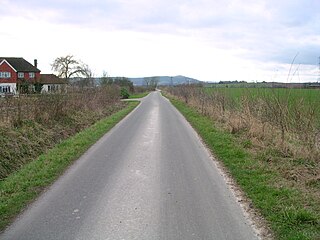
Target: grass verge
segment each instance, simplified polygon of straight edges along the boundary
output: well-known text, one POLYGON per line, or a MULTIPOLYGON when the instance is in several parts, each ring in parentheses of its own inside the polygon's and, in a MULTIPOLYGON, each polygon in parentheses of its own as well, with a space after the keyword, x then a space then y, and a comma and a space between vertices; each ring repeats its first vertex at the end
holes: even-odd
POLYGON ((18 171, 10 175, 5 179, 0 182, 0 231, 2 231, 15 217, 47 187, 55 181, 65 170, 71 163, 77 159, 91 146, 130 112, 140 103, 137 102, 130 102, 127 107, 108 117, 99 121, 90 127, 70 138, 59 143, 55 147, 23 167, 18 171))
POLYGON ((173 104, 186 118, 199 134, 218 159, 222 162, 253 204, 261 213, 269 223, 277 239, 288 239, 292 240, 313 239, 320 239, 320 225, 319 214, 317 202, 313 202, 296 189, 281 184, 282 179, 279 173, 269 167, 267 163, 258 160, 248 151, 235 136, 223 130, 217 128, 211 119, 202 115, 181 101, 174 99, 170 99, 173 104))
POLYGON ((142 98, 146 96, 151 92, 142 92, 144 93, 134 94, 129 96, 129 100, 130 99, 142 98))

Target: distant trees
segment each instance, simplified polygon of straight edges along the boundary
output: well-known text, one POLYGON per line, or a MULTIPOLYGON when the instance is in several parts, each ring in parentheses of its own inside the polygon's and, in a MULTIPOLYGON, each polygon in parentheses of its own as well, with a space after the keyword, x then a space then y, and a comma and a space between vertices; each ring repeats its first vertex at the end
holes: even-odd
POLYGON ((151 81, 150 84, 152 88, 156 89, 160 80, 159 81, 159 77, 151 77, 151 81))
POLYGON ((151 77, 145 77, 144 79, 144 83, 146 87, 149 87, 151 81, 151 77))
POLYGON ((95 85, 94 79, 94 75, 92 71, 87 64, 82 64, 81 69, 82 67, 82 79, 81 79, 76 83, 81 87, 94 87, 95 85))
POLYGON ((159 77, 155 76, 153 77, 145 77, 144 80, 145 85, 147 88, 151 88, 153 89, 157 88, 158 84, 160 80, 159 77))
POLYGON ((134 89, 133 82, 131 82, 128 78, 124 77, 109 77, 105 71, 103 74, 103 75, 100 80, 100 84, 103 86, 108 85, 117 85, 121 87, 127 87, 130 92, 134 92, 134 89))
POLYGON ((128 78, 124 77, 117 77, 113 78, 113 83, 121 87, 128 87, 130 92, 134 92, 134 89, 133 82, 131 82, 128 78))
POLYGON ((103 71, 103 75, 100 79, 100 85, 102 86, 106 86, 115 85, 120 87, 120 92, 121 98, 127 98, 131 95, 129 94, 134 92, 134 90, 133 82, 131 82, 128 78, 124 77, 109 77, 107 73, 103 71))
POLYGON ((106 71, 103 71, 103 74, 101 78, 100 79, 100 85, 102 86, 109 85, 113 84, 113 78, 109 77, 106 71))
POLYGON ((92 72, 87 64, 85 64, 79 60, 75 59, 73 55, 66 55, 68 56, 60 57, 56 58, 52 64, 52 70, 56 72, 59 77, 62 78, 66 79, 68 82, 71 77, 84 77, 88 79, 92 78, 92 72))

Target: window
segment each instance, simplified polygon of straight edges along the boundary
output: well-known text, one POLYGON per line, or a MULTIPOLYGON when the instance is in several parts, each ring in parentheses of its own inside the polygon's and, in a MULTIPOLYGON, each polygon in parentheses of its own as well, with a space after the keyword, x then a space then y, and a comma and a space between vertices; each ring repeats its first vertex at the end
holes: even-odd
POLYGON ((11 77, 11 73, 9 72, 0 72, 0 78, 10 78, 11 77))
POLYGON ((33 72, 29 72, 29 78, 34 78, 35 77, 35 73, 33 72))
POLYGON ((5 93, 10 93, 11 91, 11 87, 9 86, 4 86, 0 87, 0 92, 5 93))
POLYGON ((18 74, 18 78, 24 78, 24 73, 23 72, 19 72, 18 74))

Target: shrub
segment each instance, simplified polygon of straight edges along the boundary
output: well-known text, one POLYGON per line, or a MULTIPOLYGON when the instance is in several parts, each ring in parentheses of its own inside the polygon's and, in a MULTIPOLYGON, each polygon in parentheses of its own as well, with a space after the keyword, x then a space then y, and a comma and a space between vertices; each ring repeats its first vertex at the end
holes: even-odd
POLYGON ((130 95, 127 89, 127 88, 122 87, 121 90, 121 94, 120 94, 122 99, 128 99, 130 95))

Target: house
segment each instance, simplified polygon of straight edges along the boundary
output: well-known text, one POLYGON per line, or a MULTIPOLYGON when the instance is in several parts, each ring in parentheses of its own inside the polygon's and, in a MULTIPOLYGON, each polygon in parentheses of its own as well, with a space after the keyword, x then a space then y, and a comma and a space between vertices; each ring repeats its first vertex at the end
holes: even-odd
POLYGON ((57 76, 53 74, 41 74, 40 80, 40 84, 43 84, 41 93, 51 93, 53 92, 58 93, 62 93, 66 91, 67 81, 63 79, 62 79, 57 76))
POLYGON ((39 82, 40 78, 40 71, 37 67, 37 59, 34 60, 34 66, 23 58, 7 57, 0 57, 0 94, 15 94, 22 90, 21 86, 27 86, 32 85, 39 82))
POLYGON ((316 89, 320 89, 320 83, 309 83, 311 84, 307 85, 307 88, 316 89))

